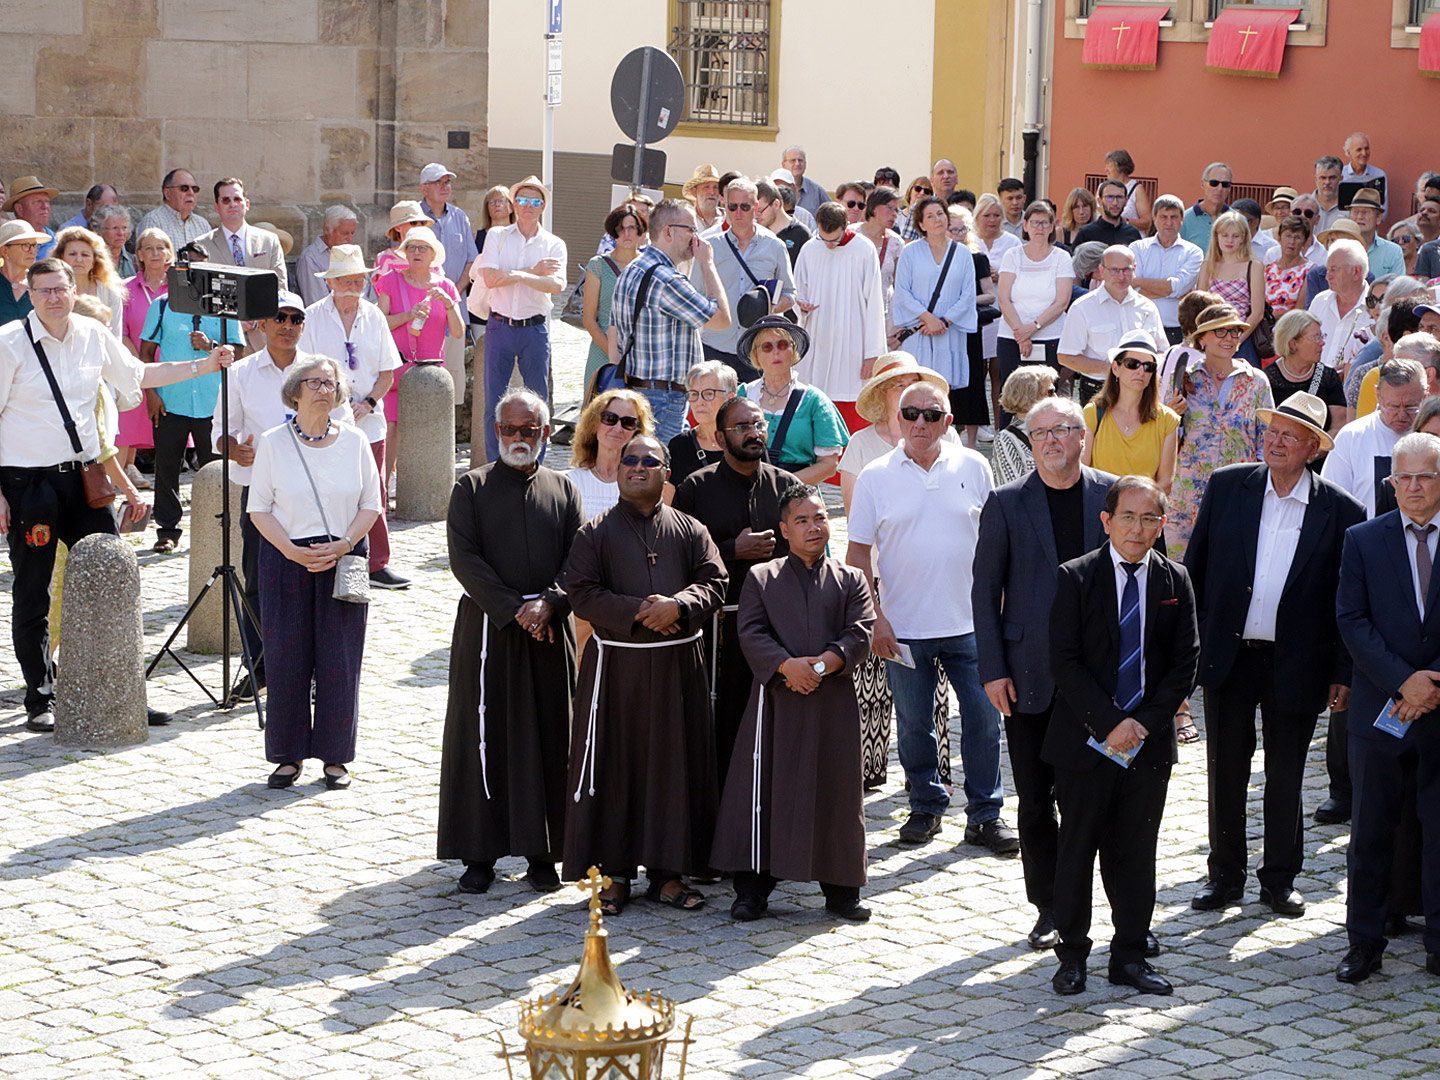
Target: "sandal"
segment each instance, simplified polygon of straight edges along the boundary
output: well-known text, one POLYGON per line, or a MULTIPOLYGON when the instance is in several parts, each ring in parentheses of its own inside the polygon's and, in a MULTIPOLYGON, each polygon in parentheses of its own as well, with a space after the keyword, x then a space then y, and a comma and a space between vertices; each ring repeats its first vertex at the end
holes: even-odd
POLYGON ((612 880, 612 886, 621 889, 619 895, 612 897, 600 896, 600 910, 603 915, 612 917, 620 915, 628 904, 631 893, 631 882, 627 879, 612 880))
POLYGON ((268 787, 272 789, 280 789, 287 788, 293 785, 300 774, 303 764, 299 762, 287 762, 280 765, 271 773, 268 779, 268 787), (292 769, 292 772, 283 772, 287 769, 292 769))
POLYGON ((1186 744, 1194 742, 1200 738, 1200 734, 1193 721, 1191 713, 1188 706, 1177 712, 1175 717, 1177 743, 1186 744))
POLYGON ((324 782, 327 789, 332 790, 343 790, 350 786, 351 778, 345 766, 337 764, 325 764, 324 769, 324 782), (339 773, 331 773, 330 769, 339 769, 339 773))
POLYGON ((678 910, 687 911, 697 910, 705 904, 706 898, 703 894, 685 886, 680 878, 675 878, 662 882, 651 882, 647 888, 646 899, 670 906, 678 910), (673 881, 681 886, 673 895, 666 896, 663 891, 664 887, 673 881))

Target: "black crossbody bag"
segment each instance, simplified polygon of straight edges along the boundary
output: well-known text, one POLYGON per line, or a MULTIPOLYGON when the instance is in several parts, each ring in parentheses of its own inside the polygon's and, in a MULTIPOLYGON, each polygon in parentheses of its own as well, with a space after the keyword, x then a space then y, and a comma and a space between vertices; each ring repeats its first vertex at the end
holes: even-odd
MULTIPOLYGON (((927 312, 933 314, 940 297, 955 251, 958 246, 955 242, 951 241, 935 288, 927 308, 927 312)), ((918 332, 919 326, 904 328, 897 331, 897 339, 901 344, 910 336, 918 332)))

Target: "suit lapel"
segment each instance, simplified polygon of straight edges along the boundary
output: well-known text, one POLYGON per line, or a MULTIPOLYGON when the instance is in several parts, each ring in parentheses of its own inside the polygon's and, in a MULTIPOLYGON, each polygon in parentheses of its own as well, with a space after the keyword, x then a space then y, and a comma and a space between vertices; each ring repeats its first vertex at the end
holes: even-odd
MULTIPOLYGON (((1412 575, 1409 553, 1404 531, 1405 517, 1398 511, 1391 511, 1385 518, 1387 525, 1384 544, 1390 552, 1389 561, 1396 576, 1400 593, 1404 598, 1405 610, 1410 613, 1417 627, 1423 622, 1416 605, 1414 581, 1412 575)), ((1435 583, 1432 575, 1432 595, 1435 583)))
POLYGON ((1282 592, 1283 597, 1302 577, 1304 568, 1315 551, 1322 535, 1328 530, 1333 501, 1312 477, 1309 501, 1303 517, 1301 530, 1297 545, 1282 592))
POLYGON ((1086 551, 1092 550, 1105 544, 1107 540, 1100 517, 1108 490, 1108 485, 1098 480, 1090 469, 1082 467, 1083 507, 1086 551))
POLYGON ((1152 549, 1146 553, 1147 567, 1147 582, 1144 613, 1142 641, 1144 655, 1148 658, 1158 604, 1168 593, 1168 581, 1161 580, 1166 571, 1164 562, 1160 554, 1152 549))
POLYGON ((1109 639, 1111 661, 1118 669, 1120 644, 1119 629, 1119 606, 1116 588, 1116 571, 1108 543, 1099 552, 1095 562, 1094 584, 1100 591, 1100 609, 1104 614, 1103 620, 1109 639))
POLYGON ((1043 481, 1039 476, 1038 472, 1032 471, 1021 491, 1023 502, 1035 533, 1044 554, 1044 566, 1053 567, 1058 566, 1058 553, 1055 545, 1053 528, 1043 481))
POLYGON ((1240 495, 1241 511, 1238 522, 1239 532, 1239 549, 1245 562, 1244 580, 1248 582, 1254 581, 1258 545, 1260 520, 1268 475, 1268 468, 1262 466, 1251 471, 1242 484, 1240 495))

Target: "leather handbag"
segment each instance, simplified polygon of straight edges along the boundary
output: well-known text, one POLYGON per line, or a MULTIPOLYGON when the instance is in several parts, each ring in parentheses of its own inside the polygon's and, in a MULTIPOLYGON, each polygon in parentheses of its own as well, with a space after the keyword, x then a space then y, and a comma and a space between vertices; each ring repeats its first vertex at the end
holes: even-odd
MULTIPOLYGON (((81 463, 81 477, 88 507, 99 509, 111 506, 117 497, 117 492, 103 465, 97 461, 81 463)), ((27 319, 24 325, 26 334, 38 359, 62 418, 63 424, 75 453, 83 453, 83 448, 74 421, 43 349, 34 337, 27 319)))
MULTIPOLYGON (((368 603, 370 596, 370 584, 368 566, 368 556, 351 552, 337 559, 332 597, 337 600, 353 603, 368 603)), ((309 483, 327 535, 332 536, 337 535, 330 530, 319 494, 292 425, 286 424, 309 483)))

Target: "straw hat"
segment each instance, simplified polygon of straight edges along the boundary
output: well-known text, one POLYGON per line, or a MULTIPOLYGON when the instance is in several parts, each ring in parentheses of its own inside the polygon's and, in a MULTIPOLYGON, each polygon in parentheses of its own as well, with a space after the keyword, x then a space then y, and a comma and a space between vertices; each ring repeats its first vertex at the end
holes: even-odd
POLYGON ((446 256, 445 249, 432 229, 427 226, 416 226, 409 231, 399 245, 399 249, 403 255, 405 248, 410 244, 417 241, 429 246, 434 254, 434 264, 443 267, 446 256))
POLYGON ((1279 186, 1274 190, 1271 200, 1265 204, 1265 212, 1278 218, 1284 215, 1277 212, 1275 208, 1277 202, 1283 200, 1289 205, 1301 196, 1295 188, 1287 186, 1279 186))
POLYGON ((765 330, 780 330, 789 334, 794 346, 791 363, 793 367, 808 351, 810 344, 810 336, 804 328, 792 322, 783 315, 765 315, 752 324, 739 338, 736 351, 739 359, 751 364, 751 349, 758 335, 765 330))
POLYGON ((420 202, 412 200, 403 200, 395 204, 390 211, 390 223, 386 234, 389 239, 396 242, 399 238, 396 227, 406 224, 432 225, 433 221, 422 208, 420 202))
POLYGON ((39 243, 47 243, 53 238, 34 229, 22 219, 16 219, 0 225, 0 249, 11 243, 33 241, 39 243))
POLYGON ((880 355, 875 362, 872 375, 861 388, 857 396, 855 411, 864 418, 876 423, 884 420, 886 385, 894 379, 908 375, 919 375, 921 382, 928 382, 944 393, 948 393, 948 383, 940 373, 920 365, 911 354, 903 351, 895 351, 880 355))
POLYGON ((1192 339, 1197 342, 1203 334, 1229 327, 1238 327, 1242 329, 1249 329, 1249 323, 1239 316, 1235 308, 1228 304, 1222 304, 1209 306, 1201 312, 1201 317, 1207 312, 1214 312, 1219 309, 1219 313, 1206 321, 1197 323, 1192 339))
POLYGON ((550 191, 536 175, 532 174, 523 180, 511 186, 510 190, 512 199, 518 197, 521 189, 527 187, 538 190, 542 194, 547 205, 552 201, 550 191))
POLYGON ((1108 350, 1107 355, 1109 362, 1114 362, 1128 352, 1137 352, 1147 354, 1159 364, 1161 358, 1161 354, 1152 337, 1148 332, 1142 329, 1135 329, 1126 334, 1118 345, 1108 350))
POLYGON ((373 267, 366 267, 361 247, 351 244, 333 246, 329 250, 330 261, 328 269, 314 275, 319 278, 328 279, 373 273, 373 267))
POLYGON ((1303 391, 1294 393, 1274 409, 1257 409, 1255 414, 1268 424, 1273 422, 1274 417, 1282 416, 1305 427, 1319 438, 1321 451, 1333 450, 1334 440, 1326 433, 1324 426, 1328 418, 1328 406, 1318 397, 1303 391))
POLYGON ((1365 188, 1360 190, 1353 196, 1350 204, 1352 208, 1356 206, 1366 206, 1383 213, 1384 208, 1383 201, 1378 190, 1371 188, 1365 188))
POLYGON ((1328 246, 1333 240, 1343 237, 1354 239, 1364 245, 1363 235, 1359 226, 1349 218, 1339 218, 1326 229, 1318 233, 1318 238, 1322 244, 1328 246))
POLYGON ((687 198, 692 198, 696 189, 700 184, 713 182, 719 185, 720 175, 712 164, 703 164, 696 168, 691 178, 685 181, 682 189, 683 195, 687 198))
POLYGON ((252 227, 266 231, 276 236, 279 240, 284 254, 289 255, 294 245, 294 238, 289 232, 269 222, 252 222, 252 227))
POLYGON ((23 176, 14 181, 10 187, 10 193, 0 210, 8 212, 12 210, 18 200, 30 195, 42 193, 53 199, 59 194, 58 189, 45 186, 34 176, 23 176))

